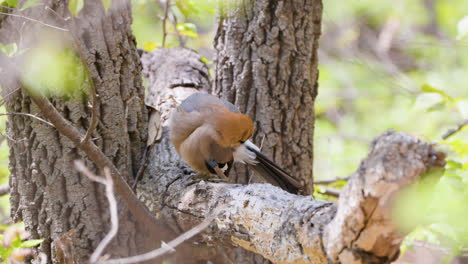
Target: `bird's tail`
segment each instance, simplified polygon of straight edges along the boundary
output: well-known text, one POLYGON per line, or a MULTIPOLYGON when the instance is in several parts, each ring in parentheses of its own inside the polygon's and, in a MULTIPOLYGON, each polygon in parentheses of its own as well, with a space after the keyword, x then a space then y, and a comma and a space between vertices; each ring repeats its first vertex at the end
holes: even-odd
POLYGON ((251 143, 253 145, 246 144, 247 149, 254 153, 255 153, 255 162, 249 163, 253 170, 270 183, 283 189, 289 192, 294 194, 298 193, 299 189, 301 185, 298 180, 297 180, 287 173, 283 168, 276 164, 264 155, 256 146, 251 143))

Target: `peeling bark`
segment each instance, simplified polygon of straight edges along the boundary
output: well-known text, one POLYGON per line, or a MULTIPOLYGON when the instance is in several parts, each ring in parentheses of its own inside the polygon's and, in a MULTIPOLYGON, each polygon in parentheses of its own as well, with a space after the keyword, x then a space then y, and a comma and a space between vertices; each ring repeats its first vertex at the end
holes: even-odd
MULTIPOLYGON (((376 138, 372 144, 368 156, 361 164, 359 168, 350 178, 348 185, 344 188, 337 204, 315 200, 311 197, 290 194, 274 186, 267 184, 254 184, 246 185, 208 182, 196 180, 191 176, 195 175, 178 156, 168 138, 167 127, 163 126, 162 137, 150 155, 150 163, 144 179, 138 186, 139 196, 151 209, 157 215, 171 223, 173 229, 181 232, 198 223, 217 208, 222 208, 212 225, 193 242, 198 247, 211 248, 242 248, 258 254, 275 263, 389 263, 397 257, 399 246, 403 235, 397 231, 391 220, 390 213, 391 202, 401 189, 413 182, 430 170, 444 166, 444 154, 436 151, 432 145, 405 134, 389 131, 376 138)), ((171 88, 166 86, 159 94, 172 93, 171 88)), ((262 259, 248 259, 245 263, 253 263, 262 259)), ((158 63, 147 60, 144 64, 145 70, 150 66, 145 63, 158 63)), ((224 261, 232 256, 224 255, 220 257, 224 261)), ((214 257, 219 251, 205 257, 214 257)), ((236 255, 233 250, 225 254, 236 255)))

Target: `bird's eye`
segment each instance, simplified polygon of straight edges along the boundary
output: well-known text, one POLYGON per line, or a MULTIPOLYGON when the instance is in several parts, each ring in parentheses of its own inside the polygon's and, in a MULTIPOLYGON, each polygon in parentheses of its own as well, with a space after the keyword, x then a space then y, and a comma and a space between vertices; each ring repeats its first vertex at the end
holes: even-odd
POLYGON ((240 140, 239 143, 244 144, 246 142, 244 140, 240 140))

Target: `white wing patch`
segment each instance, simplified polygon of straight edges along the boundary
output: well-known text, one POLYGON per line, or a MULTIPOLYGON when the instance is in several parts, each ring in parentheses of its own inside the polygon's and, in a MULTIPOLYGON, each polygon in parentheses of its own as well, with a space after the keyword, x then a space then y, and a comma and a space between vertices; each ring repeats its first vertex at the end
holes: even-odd
POLYGON ((257 163, 256 158, 256 154, 248 149, 247 148, 246 146, 248 146, 259 151, 258 147, 248 140, 245 143, 236 148, 233 154, 234 160, 234 161, 242 163, 255 164, 257 163))

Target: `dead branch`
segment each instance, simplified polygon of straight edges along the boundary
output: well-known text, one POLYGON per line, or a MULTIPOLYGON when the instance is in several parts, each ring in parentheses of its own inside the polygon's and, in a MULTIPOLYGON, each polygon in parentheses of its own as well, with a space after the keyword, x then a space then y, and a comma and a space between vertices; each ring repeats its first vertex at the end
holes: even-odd
POLYGON ((450 129, 445 133, 443 134, 441 138, 444 140, 447 139, 463 129, 464 127, 468 125, 468 119, 466 120, 465 120, 459 124, 454 128, 450 129))

